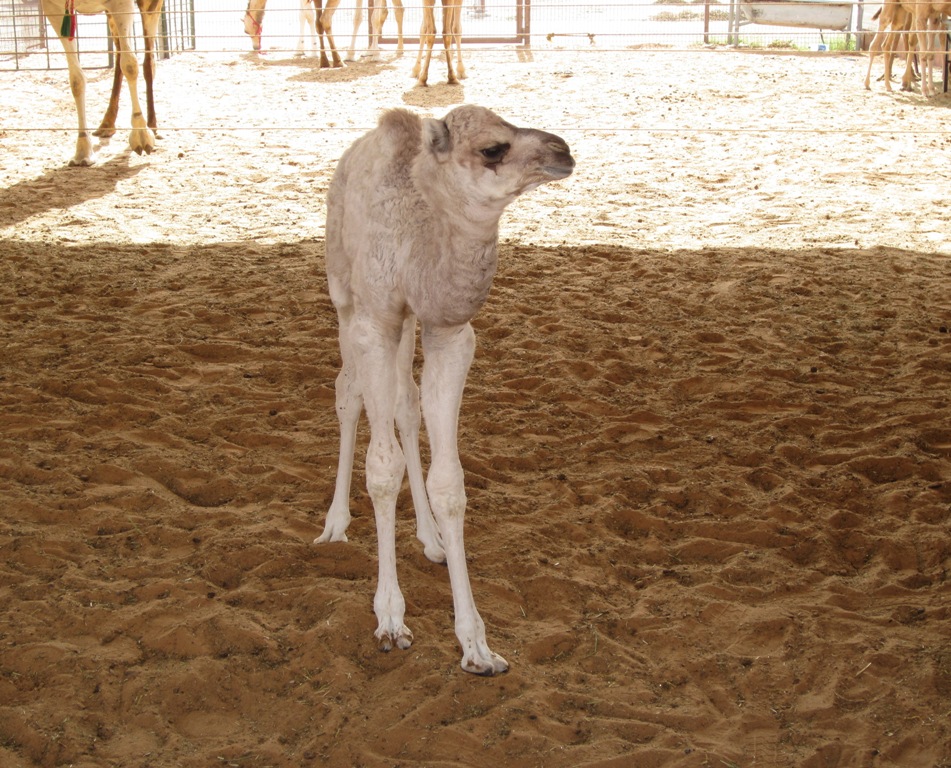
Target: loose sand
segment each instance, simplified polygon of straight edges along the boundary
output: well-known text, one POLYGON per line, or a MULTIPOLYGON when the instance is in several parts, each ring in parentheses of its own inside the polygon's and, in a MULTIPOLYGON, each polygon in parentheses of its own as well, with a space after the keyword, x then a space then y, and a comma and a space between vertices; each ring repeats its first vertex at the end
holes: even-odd
MULTIPOLYGON (((152 157, 129 156, 124 132, 101 148, 95 168, 71 169, 74 117, 65 71, 4 73, 0 81, 0 698, 0 762, 5 766, 654 766, 951 766, 951 231, 947 217, 951 141, 944 121, 949 100, 863 90, 865 58, 716 52, 557 50, 471 52, 465 85, 413 89, 406 58, 322 73, 306 58, 183 54, 159 67, 158 104, 162 138, 152 157), (481 680, 460 671, 446 570, 425 560, 414 537, 408 490, 401 499, 399 572, 416 641, 408 652, 379 653, 374 644, 375 531, 358 459, 349 543, 314 547, 332 492, 337 439, 333 387, 338 361, 335 320, 323 276, 323 198, 338 155, 388 107, 403 105, 437 117, 463 100, 489 106, 513 121, 563 134, 579 162, 575 176, 522 198, 503 221, 500 271, 490 300, 475 322, 479 346, 463 407, 460 441, 467 476, 470 573, 492 646, 513 664, 507 676, 481 680)), ((90 73, 91 120, 103 109, 109 73, 90 73)))

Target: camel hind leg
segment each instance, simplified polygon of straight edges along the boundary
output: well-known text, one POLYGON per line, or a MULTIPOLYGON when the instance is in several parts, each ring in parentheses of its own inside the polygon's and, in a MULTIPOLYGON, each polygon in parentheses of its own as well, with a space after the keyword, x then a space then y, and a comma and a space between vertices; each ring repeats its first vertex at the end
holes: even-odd
POLYGON ((382 30, 388 15, 388 10, 386 4, 383 0, 378 0, 375 4, 369 20, 369 36, 370 40, 367 55, 369 59, 376 59, 379 57, 380 49, 379 43, 382 36, 382 30))
POLYGON ((120 28, 120 38, 117 38, 117 48, 119 39, 123 41, 120 55, 122 71, 126 81, 132 104, 132 126, 130 131, 129 142, 131 149, 138 154, 151 154, 154 148, 154 136, 147 124, 141 108, 138 96, 138 64, 134 53, 131 49, 131 22, 127 20, 117 22, 120 28))
MULTIPOLYGON (((319 14, 319 21, 318 34, 325 36, 330 53, 331 63, 333 67, 342 67, 343 63, 336 48, 332 31, 332 22, 334 14, 339 5, 340 0, 327 0, 323 12, 319 14)), ((322 53, 321 66, 323 67, 327 66, 326 59, 322 53)), ((321 47, 323 51, 323 41, 321 47)))
MULTIPOLYGON (((69 162, 69 166, 90 166, 94 161, 94 149, 86 121, 85 95, 86 89, 86 78, 78 60, 78 48, 75 40, 60 38, 65 52, 69 71, 69 81, 77 112, 78 126, 78 133, 74 156, 69 162)), ((50 19, 50 24, 58 23, 50 19)))
POLYGON ((351 338, 351 327, 353 316, 352 303, 338 308, 338 332, 342 365, 336 380, 336 407, 340 436, 338 464, 335 489, 332 502, 326 518, 324 530, 314 543, 347 541, 346 531, 351 521, 349 502, 358 423, 363 409, 363 398, 358 378, 351 338))
MULTIPOLYGON (((465 79, 466 75, 461 52, 461 5, 449 4, 443 4, 443 40, 448 71, 448 84, 456 84, 461 79, 465 79), (456 66, 454 71, 452 60, 453 48, 456 53, 456 66)), ((445 3, 454 3, 458 0, 445 0, 445 3)))
POLYGON ((115 61, 113 82, 108 106, 99 126, 92 134, 98 137, 103 138, 111 138, 116 132, 116 122, 123 78, 118 37, 118 32, 111 18, 107 18, 107 24, 113 44, 115 61))
POLYGON ((397 26, 398 41, 397 46, 397 56, 402 56, 404 52, 403 31, 404 9, 402 0, 393 0, 394 10, 397 26))
POLYGON ((424 0, 423 11, 423 20, 421 26, 419 48, 416 61, 412 71, 412 76, 417 79, 417 84, 421 86, 427 85, 428 77, 428 72, 435 40, 434 0, 424 0))
POLYGON ((346 56, 346 61, 355 61, 356 40, 358 35, 359 29, 363 21, 363 0, 356 0, 352 33, 350 44, 346 56))
POLYGON ((305 47, 305 37, 309 36, 311 54, 316 56, 317 50, 317 45, 316 41, 317 31, 317 12, 316 7, 312 7, 312 0, 301 0, 299 12, 299 36, 295 52, 297 56, 303 56, 305 47))

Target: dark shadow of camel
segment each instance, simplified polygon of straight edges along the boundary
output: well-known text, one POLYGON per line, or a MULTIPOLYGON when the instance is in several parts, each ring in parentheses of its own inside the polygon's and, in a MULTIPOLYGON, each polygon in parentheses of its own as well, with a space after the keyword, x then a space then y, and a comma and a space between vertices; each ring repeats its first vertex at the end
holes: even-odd
POLYGON ((144 165, 129 165, 130 149, 104 162, 88 167, 63 167, 51 170, 39 177, 18 182, 0 192, 0 227, 11 226, 39 214, 56 209, 66 209, 76 204, 101 197, 114 191, 118 183, 137 175, 144 165))
POLYGON ((409 106, 424 107, 446 107, 464 103, 465 99, 464 89, 462 84, 437 83, 432 85, 423 86, 415 85, 403 94, 403 102, 409 106))
POLYGON ((342 67, 320 68, 318 57, 311 55, 304 55, 273 59, 263 58, 259 60, 260 65, 266 67, 291 67, 300 70, 297 74, 292 75, 288 80, 296 82, 312 82, 345 83, 377 75, 382 72, 394 69, 394 61, 380 59, 376 60, 364 58, 353 61, 347 61, 342 67))

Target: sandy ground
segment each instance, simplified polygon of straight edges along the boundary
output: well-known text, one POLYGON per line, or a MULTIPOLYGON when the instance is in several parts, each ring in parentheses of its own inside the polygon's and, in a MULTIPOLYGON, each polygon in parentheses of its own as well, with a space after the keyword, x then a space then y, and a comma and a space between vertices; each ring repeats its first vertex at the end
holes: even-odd
MULTIPOLYGON (((130 156, 122 134, 100 149, 95 168, 68 169, 74 120, 65 72, 4 73, 0 85, 0 567, 0 762, 5 766, 687 766, 951 766, 951 231, 947 217, 949 100, 863 90, 863 57, 554 49, 471 53, 466 84, 413 89, 406 58, 323 73, 289 55, 182 55, 161 66, 158 101, 162 139, 151 157, 130 156), (579 160, 575 176, 516 202, 503 223, 500 271, 490 300, 475 322, 479 344, 462 413, 461 446, 467 476, 470 571, 491 644, 513 664, 507 676, 482 680, 459 670, 447 573, 424 558, 414 537, 408 491, 401 497, 400 572, 415 642, 409 651, 380 654, 374 644, 375 532, 358 460, 349 543, 314 547, 332 492, 337 430, 333 404, 337 330, 323 275, 323 199, 337 157, 386 107, 402 105, 437 116, 463 100, 490 106, 513 121, 563 134, 579 160)), ((110 78, 93 72, 88 103, 97 121, 110 78)))

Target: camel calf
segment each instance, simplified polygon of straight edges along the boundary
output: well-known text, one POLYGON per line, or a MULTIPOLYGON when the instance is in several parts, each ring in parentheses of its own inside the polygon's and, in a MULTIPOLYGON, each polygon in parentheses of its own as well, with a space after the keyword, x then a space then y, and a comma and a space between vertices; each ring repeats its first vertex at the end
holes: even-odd
POLYGON ((405 603, 397 579, 395 541, 397 496, 407 471, 416 514, 417 534, 430 561, 447 563, 453 597, 456 635, 463 649, 462 668, 475 674, 492 675, 507 671, 508 663, 487 646, 484 622, 477 611, 468 576, 463 538, 466 497, 457 444, 457 424, 465 382, 476 344, 470 321, 486 300, 497 266, 498 223, 505 207, 523 192, 570 175, 575 164, 566 143, 554 134, 512 126, 488 109, 462 105, 442 119, 422 119, 401 108, 384 113, 377 128, 357 140, 342 156, 329 188, 326 229, 326 264, 329 293, 338 314, 342 368, 336 380, 336 408, 340 426, 340 451, 335 492, 319 542, 344 541, 350 520, 349 495, 357 425, 364 407, 371 425, 365 472, 378 530, 378 584, 373 606, 379 623, 375 635, 382 650, 408 649, 414 636, 404 623, 405 603), (413 376, 417 319, 420 325, 423 352, 422 407, 431 447, 431 467, 424 483, 419 449, 420 393, 413 376))

